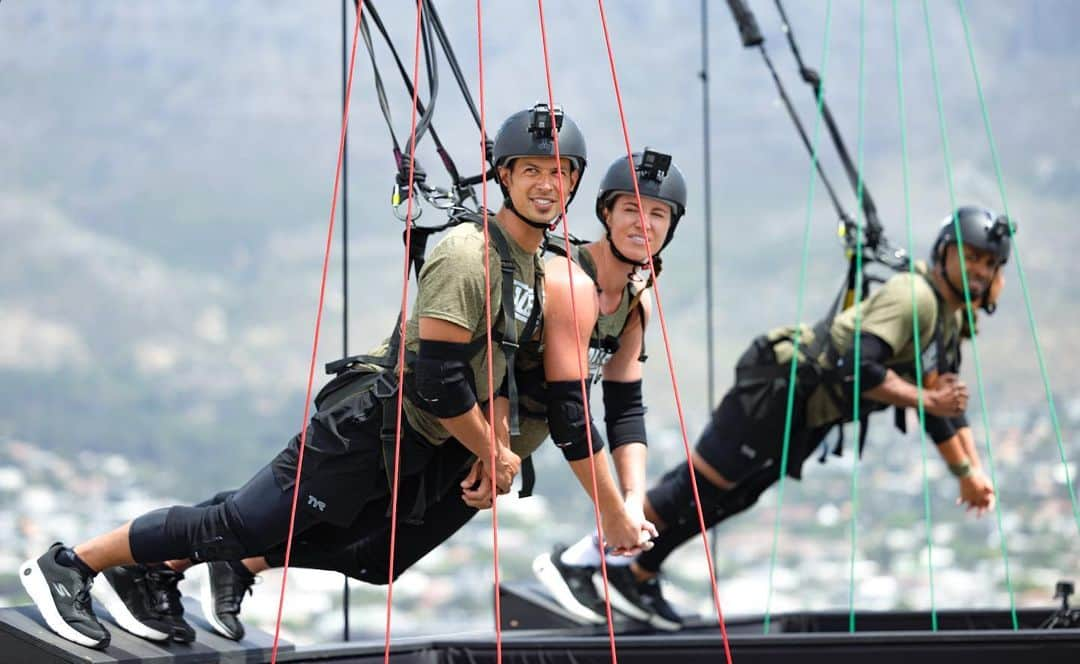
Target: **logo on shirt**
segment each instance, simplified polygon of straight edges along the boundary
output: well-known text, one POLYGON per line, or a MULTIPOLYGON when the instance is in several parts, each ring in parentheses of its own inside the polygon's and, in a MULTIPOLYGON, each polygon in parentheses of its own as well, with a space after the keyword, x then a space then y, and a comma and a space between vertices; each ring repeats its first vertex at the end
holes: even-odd
POLYGON ((533 287, 515 279, 514 284, 514 316, 516 320, 523 323, 527 322, 533 308, 535 300, 535 292, 533 287))

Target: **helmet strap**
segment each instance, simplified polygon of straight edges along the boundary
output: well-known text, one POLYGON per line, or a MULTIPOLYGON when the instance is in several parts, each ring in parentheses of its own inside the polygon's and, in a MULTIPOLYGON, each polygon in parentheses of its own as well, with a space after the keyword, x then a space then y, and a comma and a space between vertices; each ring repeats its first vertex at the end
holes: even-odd
POLYGON ((938 271, 949 290, 961 303, 965 303, 966 299, 962 287, 958 288, 951 280, 947 272, 945 264, 945 256, 947 246, 942 248, 937 261, 938 271))
POLYGON ((557 227, 562 215, 557 216, 551 223, 542 222, 538 222, 530 219, 521 214, 515 207, 510 197, 506 196, 504 200, 504 207, 511 212, 522 221, 533 228, 546 231, 554 231, 557 227))

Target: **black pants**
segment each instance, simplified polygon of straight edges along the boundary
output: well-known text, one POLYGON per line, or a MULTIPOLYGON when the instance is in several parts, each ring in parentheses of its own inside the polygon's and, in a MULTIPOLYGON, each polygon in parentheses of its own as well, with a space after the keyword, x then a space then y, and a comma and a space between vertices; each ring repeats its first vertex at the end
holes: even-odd
MULTIPOLYGON (((391 532, 390 505, 391 497, 387 495, 368 503, 351 523, 343 527, 324 522, 311 526, 294 538, 290 559, 290 566, 339 572, 368 583, 382 585, 388 583, 389 555, 391 532)), ((477 510, 466 505, 461 499, 460 482, 468 472, 471 458, 462 446, 443 447, 437 457, 447 471, 457 467, 457 472, 446 472, 440 486, 435 487, 435 496, 427 503, 422 523, 409 523, 404 520, 406 506, 401 504, 401 497, 414 496, 418 488, 419 476, 411 475, 401 480, 395 548, 394 579, 453 535, 477 514, 477 510)), ((265 551, 263 555, 271 567, 281 567, 284 562, 284 543, 265 551)), ((197 507, 206 507, 224 503, 235 497, 235 490, 217 494, 197 507)))
MULTIPOLYGON (((779 479, 785 412, 777 408, 765 418, 751 418, 747 416, 736 390, 732 389, 724 396, 696 445, 697 452, 711 467, 736 484, 727 491, 713 485, 699 473, 695 474, 706 530, 756 504, 761 494, 779 479)), ((653 548, 639 555, 636 562, 646 570, 657 571, 672 552, 701 531, 689 475, 689 464, 684 462, 667 472, 647 493, 649 503, 664 522, 665 528, 655 540, 653 548)), ((803 464, 832 426, 807 429, 802 416, 803 404, 796 402, 789 444, 788 474, 798 479, 803 464)))
MULTIPOLYGON (((284 545, 287 538, 299 441, 295 436, 288 447, 237 491, 224 495, 222 502, 159 509, 139 517, 132 524, 129 540, 134 559, 142 563, 189 558, 197 561, 232 560, 261 555, 284 545)), ((388 500, 390 492, 382 443, 378 435, 380 418, 373 417, 363 422, 323 422, 317 414, 308 430, 294 528, 297 536, 317 526, 345 528, 354 523, 369 505, 388 500)), ((447 478, 456 477, 471 457, 457 441, 451 440, 436 448, 423 441, 414 432, 406 431, 402 443, 400 500, 406 515, 416 515, 424 502, 434 502, 447 478)))

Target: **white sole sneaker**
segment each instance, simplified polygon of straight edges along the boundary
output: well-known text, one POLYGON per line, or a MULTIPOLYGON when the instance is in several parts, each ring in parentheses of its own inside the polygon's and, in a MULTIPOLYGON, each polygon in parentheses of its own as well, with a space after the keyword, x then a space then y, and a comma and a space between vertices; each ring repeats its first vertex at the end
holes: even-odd
POLYGON ((536 577, 549 592, 560 606, 575 617, 590 624, 606 624, 607 620, 579 602, 573 595, 552 561, 550 553, 543 553, 536 557, 531 565, 536 577))
POLYGON ((161 632, 142 623, 132 614, 122 599, 109 582, 105 574, 100 574, 91 589, 92 597, 103 605, 112 617, 115 623, 124 630, 142 638, 154 641, 165 641, 170 638, 170 634, 161 632))
POLYGON ((23 563, 19 569, 19 578, 24 588, 42 615, 49 628, 63 638, 83 646, 94 648, 102 648, 102 642, 91 638, 79 632, 70 626, 60 615, 56 607, 48 582, 38 564, 36 558, 23 563))
POLYGON ((682 623, 677 623, 664 618, 658 614, 652 614, 648 620, 648 623, 655 628, 664 631, 673 632, 677 632, 682 630, 684 626, 682 623))

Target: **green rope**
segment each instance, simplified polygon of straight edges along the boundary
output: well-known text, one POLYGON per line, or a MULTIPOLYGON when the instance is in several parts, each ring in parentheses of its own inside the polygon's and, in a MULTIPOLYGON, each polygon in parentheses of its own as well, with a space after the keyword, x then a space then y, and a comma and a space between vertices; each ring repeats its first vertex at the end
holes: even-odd
MULTIPOLYGON (((932 524, 932 517, 927 462, 928 448, 925 430, 925 418, 923 374, 919 319, 915 288, 916 280, 915 262, 909 259, 909 269, 911 292, 916 385, 917 389, 917 407, 919 423, 925 524, 928 556, 928 567, 932 632, 938 632, 938 617, 935 605, 932 524)), ((901 35, 899 24, 897 0, 892 0, 896 65, 898 105, 901 144, 904 208, 907 236, 908 256, 914 255, 914 240, 910 201, 910 178, 907 145, 905 103, 903 79, 901 35)), ((946 312, 938 312, 938 316, 944 316, 946 312)))
MULTIPOLYGON (((957 243, 967 319, 969 327, 972 331, 971 339, 983 425, 985 433, 985 445, 987 453, 987 466, 990 470, 992 486, 997 490, 998 484, 996 480, 991 443, 991 430, 985 396, 978 345, 976 341, 974 311, 972 305, 963 250, 963 240, 959 220, 955 213, 956 207, 951 161, 943 104, 933 43, 933 37, 929 9, 926 0, 922 0, 938 112, 949 197, 957 243)), ((1000 495, 996 503, 996 515, 1001 552, 1009 598, 1013 629, 1018 630, 1019 626, 1010 571, 1005 532, 1003 527, 1001 502, 1000 495)))
POLYGON ((797 297, 796 324, 792 342, 793 353, 788 382, 788 390, 778 492, 777 506, 770 559, 766 605, 764 617, 764 633, 769 634, 774 573, 777 557, 777 550, 788 461, 800 343, 809 256, 810 229, 815 190, 819 140, 830 41, 832 10, 832 0, 827 0, 822 61, 820 69, 820 80, 812 138, 811 161, 803 237, 803 244, 800 273, 800 283, 797 297))
MULTIPOLYGON (((1016 236, 1010 233, 1013 245, 1013 254, 1023 295, 1030 328, 1057 444, 1065 475, 1065 481, 1070 497, 1074 518, 1080 531, 1080 508, 1078 504, 1074 485, 1071 480, 1061 429, 1056 411, 1048 373, 1038 334, 1037 327, 1025 274, 1022 264, 1016 236)), ((1001 167, 976 62, 966 14, 965 5, 962 0, 957 0, 964 31, 966 43, 982 114, 1004 212, 1006 216, 1010 216, 1001 167)))
POLYGON ((862 424, 860 420, 861 380, 861 302, 863 295, 863 201, 864 187, 863 172, 864 162, 865 50, 865 0, 860 0, 859 27, 860 32, 859 49, 857 147, 856 226, 854 304, 855 314, 853 338, 854 349, 853 417, 856 446, 851 475, 851 498, 852 510, 850 526, 850 539, 851 543, 849 585, 849 632, 856 632, 855 599, 855 574, 857 550, 858 474, 861 457, 862 424))

